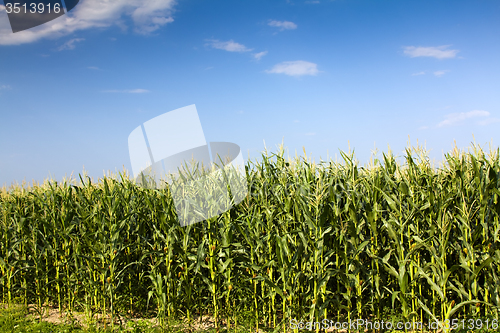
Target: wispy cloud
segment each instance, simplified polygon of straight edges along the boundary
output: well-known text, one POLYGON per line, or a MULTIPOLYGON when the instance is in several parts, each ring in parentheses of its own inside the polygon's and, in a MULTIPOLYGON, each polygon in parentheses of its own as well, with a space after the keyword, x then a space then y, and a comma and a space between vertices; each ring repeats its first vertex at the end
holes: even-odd
POLYGON ((96 70, 100 70, 100 68, 95 66, 90 66, 86 68, 89 68, 87 69, 96 70))
POLYGON ((233 41, 234 40, 225 41, 221 41, 214 39, 208 39, 206 45, 216 49, 219 49, 224 50, 230 52, 248 52, 253 50, 254 49, 250 49, 243 45, 233 41))
POLYGON ((157 30, 168 23, 173 22, 172 13, 177 0, 115 0, 111 1, 97 0, 82 1, 68 14, 34 28, 13 34, 7 18, 0 20, 0 45, 15 45, 29 43, 46 38, 58 38, 69 35, 77 31, 98 28, 102 29, 114 26, 118 26, 124 29, 128 28, 126 23, 128 19, 132 20, 135 33, 143 34, 149 34, 157 30))
POLYGON ((102 92, 109 93, 127 93, 134 94, 147 93, 151 91, 144 89, 132 89, 130 90, 106 90, 102 92))
POLYGON ((306 4, 318 4, 321 2, 317 0, 308 0, 310 1, 305 1, 306 4))
POLYGON ((267 51, 263 51, 258 53, 253 54, 253 57, 257 60, 259 60, 269 52, 267 51))
POLYGON ((287 61, 277 64, 270 70, 266 70, 267 73, 285 74, 286 75, 293 76, 316 75, 320 72, 317 68, 317 64, 305 61, 300 60, 298 61, 287 61))
POLYGON ((76 45, 74 44, 81 42, 85 40, 84 38, 75 38, 66 42, 57 49, 59 51, 68 50, 72 50, 76 48, 76 45))
MULTIPOLYGON (((449 72, 451 72, 448 70, 440 70, 432 72, 433 75, 437 77, 440 77, 444 75, 449 72)), ((426 73, 426 71, 419 71, 421 72, 416 72, 410 75, 413 76, 418 76, 425 75, 426 73)))
POLYGON ((491 114, 487 111, 479 110, 473 110, 473 111, 449 114, 445 116, 446 119, 442 121, 438 124, 438 127, 442 127, 455 125, 459 124, 468 119, 474 118, 489 117, 490 115, 491 114))
POLYGON ((305 133, 306 136, 315 136, 316 134, 316 132, 308 132, 310 133, 305 133))
POLYGON ((413 58, 416 57, 431 57, 439 59, 455 58, 459 50, 447 49, 452 45, 442 45, 444 46, 428 47, 420 47, 410 46, 404 47, 404 54, 405 54, 413 58))
POLYGON ((9 90, 11 89, 10 85, 0 85, 0 90, 9 90))
POLYGON ((448 70, 438 70, 440 71, 435 71, 433 74, 438 77, 440 77, 444 75, 448 72, 450 71, 448 70))
POLYGON ((284 21, 270 20, 268 24, 270 26, 274 27, 279 28, 280 31, 289 30, 293 30, 297 28, 297 26, 295 23, 288 21, 284 21))

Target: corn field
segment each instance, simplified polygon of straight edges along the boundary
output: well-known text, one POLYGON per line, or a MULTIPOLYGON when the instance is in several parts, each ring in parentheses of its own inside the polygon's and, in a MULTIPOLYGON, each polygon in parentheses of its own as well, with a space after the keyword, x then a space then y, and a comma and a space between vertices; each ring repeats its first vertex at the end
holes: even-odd
POLYGON ((254 328, 275 327, 285 331, 292 317, 319 321, 323 318, 380 318, 395 312, 408 321, 444 320, 454 318, 498 317, 500 278, 500 163, 498 150, 488 153, 475 146, 468 152, 455 150, 447 154, 441 167, 434 167, 423 150, 409 147, 399 163, 390 151, 362 168, 351 153, 342 153, 342 162, 331 161, 315 163, 306 157, 286 158, 282 148, 275 153, 264 153, 260 161, 246 163, 249 194, 244 201, 219 216, 185 227, 179 225, 168 189, 149 189, 136 186, 126 174, 104 177, 95 184, 90 178, 80 176, 81 183, 47 181, 42 185, 5 188, 0 192, 0 295, 2 302, 31 304, 40 311, 47 305, 58 307, 61 312, 83 311, 90 322, 100 315, 108 316, 112 323, 127 315, 153 313, 162 324, 170 318, 181 318, 191 321, 208 314, 217 325, 237 326, 240 321, 249 320, 254 328))

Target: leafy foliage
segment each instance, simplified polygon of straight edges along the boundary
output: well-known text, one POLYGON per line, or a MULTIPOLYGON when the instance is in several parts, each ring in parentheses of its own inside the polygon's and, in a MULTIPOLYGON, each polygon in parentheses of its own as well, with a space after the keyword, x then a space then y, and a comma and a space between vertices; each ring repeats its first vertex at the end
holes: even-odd
POLYGON ((236 325, 243 315, 251 318, 254 326, 285 327, 291 318, 307 318, 318 321, 322 318, 380 318, 389 311, 399 312, 405 320, 423 321, 498 315, 500 262, 499 222, 500 166, 498 151, 488 155, 475 146, 472 152, 452 151, 441 168, 433 168, 423 150, 408 148, 402 164, 391 154, 383 154, 383 161, 374 160, 366 167, 359 167, 352 154, 342 153, 343 163, 327 162, 315 163, 306 158, 285 159, 283 148, 272 154, 265 153, 260 162, 249 162, 246 169, 250 193, 242 203, 217 217, 186 227, 179 226, 169 191, 139 188, 125 174, 103 178, 97 183, 80 176, 81 184, 49 182, 29 188, 16 187, 0 192, 0 284, 2 301, 9 303, 18 296, 27 304, 35 303, 41 312, 46 304, 57 305, 61 311, 83 310, 90 322, 100 313, 118 317, 152 311, 163 321, 169 318, 187 318, 190 322, 197 315, 212 315, 218 324, 223 320, 230 326, 236 325))

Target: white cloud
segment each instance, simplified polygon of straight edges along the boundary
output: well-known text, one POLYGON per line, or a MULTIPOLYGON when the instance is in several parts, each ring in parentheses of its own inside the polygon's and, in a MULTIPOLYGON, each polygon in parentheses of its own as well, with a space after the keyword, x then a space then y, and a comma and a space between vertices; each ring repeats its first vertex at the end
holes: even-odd
POLYGON ((425 75, 425 71, 422 71, 414 73, 411 75, 414 76, 425 75))
POLYGON ((0 85, 0 90, 9 90, 11 89, 10 85, 0 85))
POLYGON ((117 26, 127 29, 125 19, 131 19, 136 33, 145 34, 151 33, 167 23, 173 22, 172 13, 176 0, 87 0, 81 2, 68 14, 34 28, 16 33, 12 33, 7 16, 0 11, 0 45, 16 45, 34 42, 41 39, 48 38, 59 38, 73 33, 77 31, 95 28, 107 28, 113 26, 117 26))
POLYGON ((205 45, 209 46, 213 47, 212 48, 224 50, 230 52, 248 52, 253 50, 249 49, 243 45, 233 41, 233 40, 226 41, 222 41, 211 39, 205 41, 209 42, 205 45))
POLYGON ((414 57, 433 57, 439 59, 454 58, 459 51, 460 50, 449 50, 448 47, 452 45, 442 45, 444 46, 430 47, 420 47, 410 46, 404 47, 404 53, 409 56, 413 58, 414 57))
POLYGON ((450 71, 448 70, 439 70, 441 71, 436 71, 433 73, 435 76, 440 77, 447 73, 448 72, 450 71))
POLYGON ((72 50, 76 48, 76 47, 75 43, 80 42, 86 40, 83 38, 75 38, 68 41, 58 48, 58 51, 67 50, 72 50))
POLYGON ((133 89, 129 90, 107 90, 102 92, 111 93, 130 93, 134 94, 145 93, 151 92, 149 90, 143 89, 133 89))
POLYGON ((305 61, 300 60, 298 61, 287 61, 280 63, 276 65, 270 70, 266 70, 267 73, 285 74, 291 76, 316 75, 320 72, 317 68, 317 64, 305 61))
POLYGON ((317 0, 311 0, 309 1, 305 1, 306 4, 318 4, 321 2, 317 0))
POLYGON ((268 24, 270 26, 279 28, 280 31, 289 30, 293 30, 297 28, 297 26, 295 23, 288 21, 284 21, 270 20, 268 24))
POLYGON ((257 60, 259 60, 268 53, 268 51, 265 51, 261 52, 253 54, 254 58, 257 60))
POLYGON ((439 123, 438 126, 439 127, 449 126, 458 124, 462 122, 467 119, 482 117, 489 117, 490 113, 488 111, 478 110, 474 110, 472 111, 459 113, 455 113, 449 114, 445 116, 446 119, 439 123))
POLYGON ((86 68, 89 68, 87 69, 96 70, 100 70, 100 68, 95 66, 90 66, 86 68))

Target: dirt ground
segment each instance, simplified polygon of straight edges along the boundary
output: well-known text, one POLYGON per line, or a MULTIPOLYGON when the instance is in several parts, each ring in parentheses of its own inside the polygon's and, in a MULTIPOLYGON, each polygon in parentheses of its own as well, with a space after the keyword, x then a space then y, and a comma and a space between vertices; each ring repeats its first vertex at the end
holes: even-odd
MULTIPOLYGON (((78 325, 85 328, 93 325, 106 326, 111 326, 111 317, 109 314, 105 317, 101 314, 94 314, 90 322, 84 313, 80 312, 64 312, 60 313, 58 308, 47 306, 43 308, 41 320, 47 322, 55 324, 67 324, 78 325)), ((215 326, 212 317, 208 316, 202 316, 202 318, 194 317, 190 326, 188 321, 175 323, 176 325, 189 327, 189 331, 201 331, 216 327, 215 326)), ((155 318, 140 318, 136 317, 128 318, 121 316, 115 316, 115 324, 119 324, 125 326, 129 325, 134 322, 142 322, 147 324, 152 327, 159 326, 158 320, 155 318)), ((27 318, 31 320, 40 320, 40 314, 35 305, 31 304, 28 307, 28 313, 27 318)))

